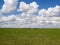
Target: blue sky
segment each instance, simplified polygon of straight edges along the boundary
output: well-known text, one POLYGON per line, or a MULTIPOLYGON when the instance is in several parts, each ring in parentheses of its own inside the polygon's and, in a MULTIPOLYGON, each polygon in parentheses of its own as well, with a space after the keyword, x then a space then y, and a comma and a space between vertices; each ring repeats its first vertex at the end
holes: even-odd
MULTIPOLYGON (((60 5, 60 0, 18 0, 18 2, 25 1, 23 2, 30 3, 34 1, 38 3, 39 5, 39 9, 43 8, 47 9, 49 7, 55 7, 56 5, 60 5)), ((2 0, 0 0, 0 8, 2 8, 2 6, 4 3, 4 1, 2 0)))

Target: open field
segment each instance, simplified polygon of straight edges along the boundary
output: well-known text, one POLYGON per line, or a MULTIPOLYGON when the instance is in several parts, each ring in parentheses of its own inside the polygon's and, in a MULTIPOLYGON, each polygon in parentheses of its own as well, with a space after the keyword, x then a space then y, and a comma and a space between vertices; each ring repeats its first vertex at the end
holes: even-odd
POLYGON ((19 28, 21 29, 17 28, 9 28, 11 29, 7 28, 0 28, 0 45, 60 45, 60 29, 45 29, 39 28, 41 29, 33 29, 27 28, 29 29, 23 28, 25 29, 19 28))

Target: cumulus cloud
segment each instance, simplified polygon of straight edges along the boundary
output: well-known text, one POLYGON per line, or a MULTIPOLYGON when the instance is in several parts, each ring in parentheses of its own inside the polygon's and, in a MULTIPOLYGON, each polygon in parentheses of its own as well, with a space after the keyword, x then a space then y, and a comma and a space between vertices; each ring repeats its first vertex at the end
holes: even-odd
POLYGON ((4 5, 2 7, 2 13, 11 13, 16 10, 17 4, 18 4, 18 0, 4 0, 4 5))
POLYGON ((44 16, 53 17, 60 16, 60 6, 57 5, 56 7, 51 7, 47 9, 49 10, 43 9, 39 10, 39 14, 40 16, 44 16))
POLYGON ((15 15, 11 15, 9 16, 3 16, 1 20, 4 21, 14 21, 16 17, 15 15))
MULTIPOLYGON (((18 12, 23 12, 21 13, 16 15, 2 16, 1 18, 2 13, 0 13, 0 18, 1 16, 0 20, 1 19, 0 23, 0 27, 16 27, 20 28, 18 27, 24 28, 22 27, 26 28, 24 27, 29 28, 34 28, 47 27, 60 27, 60 26, 57 25, 60 25, 60 6, 58 6, 58 5, 54 7, 50 7, 47 9, 39 9, 41 10, 38 9, 39 5, 35 2, 33 2, 29 4, 28 4, 24 2, 20 2, 19 9, 17 9, 18 12)), ((5 2, 2 8, 2 12, 5 13, 9 13, 15 10, 16 10, 17 3, 18 3, 17 0, 8 0, 10 1, 4 0, 5 2), (8 8, 5 8, 6 7, 8 8)))
POLYGON ((0 11, 0 16, 1 18, 2 14, 0 11))
POLYGON ((0 23, 1 21, 2 14, 0 10, 0 12, 0 23))
POLYGON ((39 11, 38 10, 39 5, 35 2, 29 3, 31 4, 27 4, 24 2, 20 2, 20 5, 18 10, 16 11, 25 12, 26 13, 33 14, 39 11))

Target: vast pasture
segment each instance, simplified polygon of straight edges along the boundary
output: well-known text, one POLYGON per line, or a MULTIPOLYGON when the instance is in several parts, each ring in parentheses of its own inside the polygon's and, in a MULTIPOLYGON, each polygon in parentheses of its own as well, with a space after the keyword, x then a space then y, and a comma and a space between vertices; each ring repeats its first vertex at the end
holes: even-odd
POLYGON ((31 28, 33 29, 29 28, 0 28, 0 45, 60 45, 60 29, 54 28, 31 28))

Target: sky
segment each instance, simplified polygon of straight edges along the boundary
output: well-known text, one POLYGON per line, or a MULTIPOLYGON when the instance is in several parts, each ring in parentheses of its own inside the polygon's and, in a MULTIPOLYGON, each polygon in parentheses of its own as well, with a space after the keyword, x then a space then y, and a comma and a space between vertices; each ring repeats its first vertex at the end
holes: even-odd
MULTIPOLYGON (((38 3, 40 6, 39 8, 43 8, 47 9, 49 7, 53 7, 57 5, 60 5, 60 0, 18 0, 19 3, 18 4, 22 1, 24 1, 24 2, 29 4, 29 3, 33 2, 33 1, 38 3)), ((0 0, 0 8, 2 8, 3 3, 4 5, 4 0, 0 0)))
POLYGON ((14 29, 14 27, 21 28, 42 28, 40 27, 45 28, 60 28, 60 0, 0 0, 0 27, 7 27, 5 28, 9 27, 13 27, 14 29))
POLYGON ((18 2, 23 1, 27 3, 30 3, 34 1, 35 2, 36 2, 40 5, 39 8, 43 8, 47 9, 49 7, 53 7, 57 5, 60 5, 60 0, 18 0, 20 1, 18 2))

